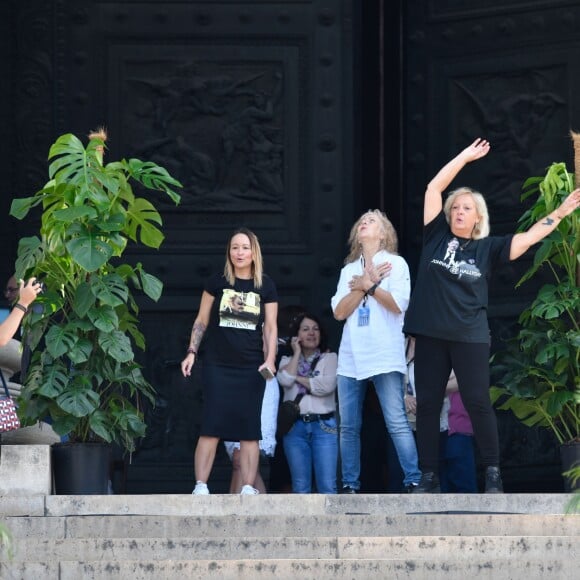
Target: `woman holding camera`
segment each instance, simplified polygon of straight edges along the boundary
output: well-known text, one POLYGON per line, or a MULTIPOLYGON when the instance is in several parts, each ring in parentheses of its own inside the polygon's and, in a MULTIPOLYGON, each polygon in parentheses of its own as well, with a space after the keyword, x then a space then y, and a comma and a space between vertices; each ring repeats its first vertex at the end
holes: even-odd
POLYGON ((283 440, 284 449, 291 473, 293 493, 312 493, 312 471, 314 470, 316 489, 319 493, 336 494, 336 484, 338 449, 338 436, 335 401, 337 358, 336 353, 326 352, 327 346, 326 334, 318 318, 312 314, 304 313, 297 318, 295 335, 291 339, 292 356, 284 356, 281 360, 278 381, 283 388, 285 401, 294 400, 299 396, 300 416, 283 440))
POLYGON ((259 458, 259 441, 261 437, 261 408, 265 387, 265 380, 261 373, 267 368, 274 373, 277 341, 277 292, 273 281, 263 273, 262 256, 257 236, 245 227, 234 232, 227 244, 224 272, 213 276, 206 282, 197 317, 194 323, 186 356, 181 364, 184 377, 190 376, 203 338, 205 337, 202 373, 205 405, 200 434, 195 453, 196 495, 209 495, 207 484, 220 438, 226 441, 240 441, 240 467, 242 483, 241 495, 254 495, 259 493, 253 486, 257 473, 259 458))
POLYGON ((30 278, 26 284, 23 280, 19 280, 18 296, 17 300, 14 304, 10 313, 4 321, 0 325, 0 347, 6 345, 13 337, 16 333, 21 323, 24 316, 28 311, 28 308, 42 291, 42 284, 38 282, 35 278, 30 278))

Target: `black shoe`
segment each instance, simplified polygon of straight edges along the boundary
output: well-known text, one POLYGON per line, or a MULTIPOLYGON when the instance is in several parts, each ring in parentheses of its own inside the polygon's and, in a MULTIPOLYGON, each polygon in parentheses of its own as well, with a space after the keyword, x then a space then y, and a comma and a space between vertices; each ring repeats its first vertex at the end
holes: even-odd
POLYGON ((426 472, 422 474, 419 484, 412 489, 411 493, 440 493, 440 485, 438 476, 433 472, 426 472))
POLYGON ((402 491, 404 493, 413 493, 416 488, 417 488, 418 484, 419 483, 410 483, 412 484, 405 485, 402 491))
POLYGON ((357 494, 358 492, 357 490, 349 486, 343 486, 341 490, 340 489, 340 494, 357 494))
POLYGON ((489 466, 486 468, 485 485, 485 493, 503 493, 503 486, 500 472, 499 467, 495 466, 489 466))

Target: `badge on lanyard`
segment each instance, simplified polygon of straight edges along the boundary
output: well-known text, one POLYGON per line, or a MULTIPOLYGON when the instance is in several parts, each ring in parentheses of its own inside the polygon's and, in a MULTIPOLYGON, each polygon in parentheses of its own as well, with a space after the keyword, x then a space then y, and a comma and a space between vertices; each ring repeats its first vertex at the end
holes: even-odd
POLYGON ((358 326, 360 327, 369 325, 370 317, 370 309, 367 305, 367 296, 365 296, 362 303, 358 309, 358 326))

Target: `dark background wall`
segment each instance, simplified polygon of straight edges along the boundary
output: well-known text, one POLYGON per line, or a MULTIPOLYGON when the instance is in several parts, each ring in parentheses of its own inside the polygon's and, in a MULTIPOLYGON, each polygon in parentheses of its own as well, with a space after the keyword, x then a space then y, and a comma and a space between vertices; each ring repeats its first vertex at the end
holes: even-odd
MULTIPOLYGON (((198 1, 12 0, 0 4, 0 118, 5 129, 0 140, 2 277, 10 276, 19 238, 38 229, 34 218, 22 224, 7 216, 12 197, 32 194, 46 182, 46 154, 55 137, 69 131, 81 136, 104 124, 110 133, 108 159, 136 156, 159 162, 184 183, 183 200, 178 209, 160 201, 167 239, 158 253, 132 250, 131 257, 165 282, 165 294, 158 304, 142 303, 142 328, 149 342, 144 369, 160 393, 157 408, 149 413, 150 431, 129 468, 128 491, 190 491, 192 476, 191 460, 200 409, 199 389, 181 379, 177 370, 197 307, 204 277, 223 266, 225 240, 234 227, 245 224, 258 232, 265 255, 266 269, 278 285, 282 305, 299 304, 320 312, 337 347, 341 326, 332 319, 329 304, 346 250, 346 238, 352 222, 368 207, 385 209, 399 232, 400 250, 414 271, 420 250, 422 194, 428 179, 451 156, 480 134, 492 141, 493 155, 465 171, 460 180, 482 189, 489 201, 494 234, 512 231, 521 211, 519 187, 527 176, 541 173, 553 160, 571 160, 568 130, 580 124, 577 94, 580 10, 575 1, 469 0, 371 0, 198 1)), ((558 489, 557 450, 546 433, 524 430, 508 417, 500 417, 504 461, 512 489, 558 489)), ((495 346, 512 333, 515 318, 534 293, 533 283, 514 293, 513 286, 526 261, 498 272, 491 289, 490 318, 495 346)), ((227 461, 220 455, 215 477, 227 479, 227 461)))

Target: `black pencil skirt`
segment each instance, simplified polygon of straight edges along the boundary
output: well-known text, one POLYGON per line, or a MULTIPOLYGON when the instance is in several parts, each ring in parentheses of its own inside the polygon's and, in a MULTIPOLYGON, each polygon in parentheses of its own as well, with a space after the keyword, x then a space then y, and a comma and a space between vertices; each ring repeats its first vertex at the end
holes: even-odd
POLYGON ((265 381, 256 368, 241 368, 211 365, 204 365, 202 372, 204 399, 200 435, 218 437, 225 441, 258 440, 262 439, 261 430, 261 408, 265 387, 265 381))

